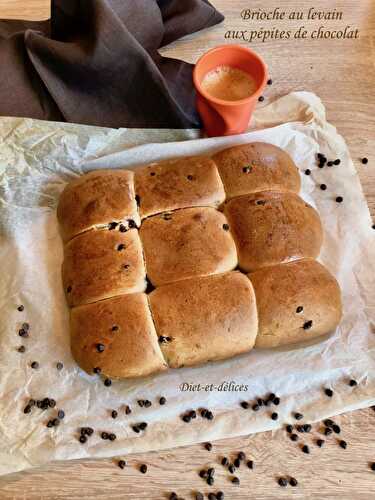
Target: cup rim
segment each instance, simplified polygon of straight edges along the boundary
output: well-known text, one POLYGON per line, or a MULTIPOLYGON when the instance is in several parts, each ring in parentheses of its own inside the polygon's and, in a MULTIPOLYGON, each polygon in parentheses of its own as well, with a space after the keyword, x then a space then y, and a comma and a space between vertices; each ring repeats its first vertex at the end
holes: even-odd
POLYGON ((220 105, 233 106, 245 104, 253 100, 261 94, 264 87, 265 87, 268 77, 268 69, 266 64, 262 57, 257 54, 256 52, 251 49, 238 44, 223 44, 212 48, 203 54, 202 54, 195 64, 193 71, 193 80, 196 90, 204 97, 208 100, 220 105), (254 58, 258 60, 264 71, 264 77, 261 83, 255 92, 249 96, 243 99, 232 101, 223 100, 212 96, 203 90, 197 76, 197 67, 206 57, 214 52, 221 50, 228 47, 240 50, 251 54, 254 58))

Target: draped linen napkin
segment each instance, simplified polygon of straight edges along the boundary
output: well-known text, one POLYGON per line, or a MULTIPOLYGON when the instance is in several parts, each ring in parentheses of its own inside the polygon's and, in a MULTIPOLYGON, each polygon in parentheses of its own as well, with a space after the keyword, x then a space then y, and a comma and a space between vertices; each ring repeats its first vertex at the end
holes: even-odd
POLYGON ((51 20, 42 22, 10 21, 0 21, 0 116, 17 116, 111 127, 192 128, 201 126, 195 107, 195 94, 192 81, 192 65, 179 60, 163 57, 158 52, 159 48, 185 35, 215 25, 223 20, 223 16, 206 0, 52 0, 51 20))

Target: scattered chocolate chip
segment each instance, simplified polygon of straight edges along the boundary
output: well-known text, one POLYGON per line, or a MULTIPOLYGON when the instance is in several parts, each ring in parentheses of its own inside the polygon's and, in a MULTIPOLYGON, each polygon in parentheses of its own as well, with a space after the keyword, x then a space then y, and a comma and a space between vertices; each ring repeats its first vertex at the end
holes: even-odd
POLYGON ((23 409, 24 414, 29 414, 31 412, 32 408, 30 404, 27 404, 24 409, 24 411, 23 409))
POLYGON ((148 408, 152 406, 152 402, 148 400, 145 400, 144 404, 145 408, 148 408))
POLYGON ((336 202, 338 203, 342 203, 343 201, 343 197, 341 196, 337 196, 336 198, 336 202))
POLYGON ((25 346, 22 345, 18 347, 17 351, 20 353, 24 353, 26 350, 25 346))
POLYGON ((114 441, 116 439, 116 435, 114 433, 110 433, 108 437, 108 438, 110 441, 114 441))
POLYGON ((128 225, 129 229, 135 228, 137 227, 135 221, 131 219, 128 220, 128 225))
POLYGON ((332 434, 333 433, 332 429, 327 427, 326 429, 325 427, 324 433, 327 437, 328 436, 332 434))
POLYGON ((277 406, 280 404, 280 399, 279 397, 275 397, 275 398, 272 403, 277 406))
POLYGON ((145 474, 147 471, 147 466, 146 464, 142 464, 140 467, 140 469, 139 469, 142 474, 145 474))
POLYGON ((290 439, 293 441, 297 441, 299 438, 297 434, 293 433, 290 435, 290 439))
POLYGON ((271 419, 274 420, 274 421, 278 419, 278 414, 275 412, 274 411, 271 415, 271 419))
POLYGON ((105 346, 103 344, 99 343, 97 345, 96 343, 96 348, 97 352, 101 353, 105 350, 105 346))
POLYGON ((195 410, 191 410, 188 415, 190 415, 188 416, 192 419, 195 419, 197 415, 195 410))
POLYGON ((248 409, 249 407, 249 403, 245 401, 242 401, 240 404, 240 406, 244 409, 248 409))
POLYGON ((336 424, 335 423, 332 427, 332 429, 336 434, 340 434, 341 430, 341 428, 336 424))
POLYGON ((135 433, 139 433, 140 431, 140 429, 138 425, 134 425, 133 427, 132 425, 132 429, 135 433))
POLYGON ((309 454, 310 452, 310 450, 308 446, 307 445, 303 445, 302 450, 304 453, 309 454))
POLYGON ((332 397, 333 395, 333 391, 331 389, 327 388, 324 391, 325 395, 329 397, 332 397))
POLYGON ((310 321, 306 321, 303 325, 303 329, 306 330, 310 329, 311 328, 313 323, 312 320, 308 320, 310 321))
POLYGON ((57 362, 56 364, 56 368, 59 372, 60 371, 63 369, 63 363, 61 362, 57 362))
POLYGON ((124 469, 126 465, 126 462, 123 460, 119 460, 118 462, 118 466, 120 469, 124 469))
POLYGON ((171 341, 172 340, 171 337, 163 336, 159 336, 158 340, 160 344, 161 343, 167 343, 171 341))
POLYGON ((272 85, 273 81, 274 80, 270 79, 267 81, 267 85, 272 85))
POLYGON ((240 484, 240 482, 239 478, 235 476, 236 477, 233 477, 231 481, 232 481, 233 484, 238 485, 240 484))
POLYGON ((311 431, 312 427, 310 424, 304 424, 303 427, 303 431, 307 433, 309 433, 311 431))
POLYGON ((263 97, 265 96, 260 96, 258 99, 258 101, 263 102, 265 98, 263 97))
POLYGON ((231 474, 233 474, 235 471, 236 470, 234 464, 229 464, 228 469, 231 474))
POLYGON ((150 176, 154 176, 157 174, 154 172, 150 172, 150 176))
POLYGON ((63 418, 64 420, 65 414, 64 410, 60 409, 57 414, 58 419, 62 420, 63 418))
POLYGON ((245 460, 246 458, 246 457, 245 453, 241 451, 240 453, 239 451, 237 458, 241 461, 245 460))
POLYGON ((53 421, 54 420, 49 420, 46 425, 47 428, 52 428, 54 426, 53 421))
POLYGON ((346 449, 347 447, 347 442, 343 440, 340 440, 339 444, 341 448, 346 449))
POLYGON ((371 463, 370 467, 372 471, 375 471, 375 462, 371 463))
POLYGON ((116 419, 118 416, 118 412, 116 410, 112 410, 111 415, 113 419, 116 419))
POLYGON ((132 410, 131 409, 127 404, 125 407, 125 414, 127 415, 131 414, 132 410))
POLYGON ((53 426, 57 426, 56 427, 60 425, 60 420, 57 418, 56 418, 52 420, 53 424, 53 426))
POLYGON ((206 419, 211 420, 213 420, 214 416, 212 412, 210 411, 208 411, 206 415, 206 419))
POLYGON ((287 479, 283 478, 279 478, 278 481, 279 486, 284 487, 286 487, 288 483, 287 479))
POLYGON ((121 251, 125 249, 126 247, 124 246, 126 245, 122 243, 117 246, 117 251, 121 251))
MULTIPOLYGON (((176 493, 174 492, 172 492, 169 497, 169 500, 178 500, 178 497, 176 493)), ((196 499, 197 500, 203 500, 203 495, 202 498, 199 497, 197 492, 196 499)))
POLYGON ((327 164, 328 168, 329 167, 333 166, 333 161, 328 161, 327 164))
POLYGON ((337 166, 338 165, 340 165, 341 161, 340 159, 337 159, 333 161, 333 164, 337 166))
POLYGON ((289 483, 292 487, 296 487, 298 484, 298 482, 296 478, 292 477, 289 479, 289 483))
POLYGON ((207 451, 211 451, 212 449, 212 444, 208 442, 207 444, 206 442, 204 446, 207 451))
POLYGON ((227 223, 223 224, 223 229, 226 231, 230 230, 229 229, 229 224, 225 224, 227 223))
POLYGON ((140 430, 145 430, 147 428, 148 424, 145 422, 141 422, 139 425, 140 430))
POLYGON ((166 399, 165 397, 161 397, 159 400, 159 404, 161 405, 165 405, 166 403, 166 399))
POLYGON ((87 442, 87 437, 84 435, 80 435, 79 440, 79 442, 83 444, 87 442))
POLYGON ((27 338, 29 335, 27 331, 21 328, 18 332, 19 336, 25 338, 27 338))
POLYGON ((94 373, 96 374, 100 374, 101 372, 101 368, 97 367, 96 366, 93 370, 94 373))
POLYGON ((364 157, 364 159, 363 157, 361 161, 362 163, 363 164, 367 164, 368 162, 368 158, 364 157))
POLYGON ((189 423, 191 420, 191 419, 188 415, 184 415, 182 418, 182 419, 185 423, 189 423))
POLYGON ((358 384, 356 380, 352 379, 349 381, 349 385, 352 387, 357 386, 358 384))
POLYGON ((286 432, 288 433, 292 433, 293 429, 293 426, 289 424, 286 426, 286 432))
POLYGON ((68 286, 66 290, 67 293, 71 293, 72 289, 72 286, 68 286))
POLYGON ((24 307, 25 306, 21 305, 17 307, 17 310, 20 312, 24 311, 24 307))
POLYGON ((111 379, 106 378, 104 381, 104 385, 107 387, 111 386, 112 384, 112 383, 111 379))
POLYGON ((264 402, 263 399, 259 398, 257 400, 257 405, 258 403, 259 407, 263 406, 264 402))
POLYGON ((30 366, 31 366, 32 369, 38 369, 39 367, 39 363, 37 361, 33 361, 30 366))
POLYGON ((325 419, 324 421, 324 425, 328 427, 332 427, 334 425, 334 421, 330 419, 325 419))
POLYGON ((208 477, 208 473, 207 471, 203 469, 204 470, 199 471, 199 476, 204 479, 206 479, 208 477))
POLYGON ((114 332, 118 331, 119 330, 119 326, 118 325, 114 325, 111 327, 111 331, 114 332))
POLYGON ((252 167, 249 165, 245 166, 244 166, 242 170, 244 174, 245 173, 251 173, 252 171, 252 167))
MULTIPOLYGON (((204 497, 202 493, 201 492, 197 492, 195 495, 195 500, 204 500, 204 497)), ((176 500, 177 500, 177 496, 173 499, 171 497, 171 500, 176 500)))
POLYGON ((236 458, 234 461, 234 466, 237 468, 239 468, 241 464, 241 462, 239 458, 236 458))
POLYGON ((324 444, 325 442, 324 440, 320 439, 319 438, 316 442, 317 446, 321 448, 324 444))
POLYGON ((253 411, 257 411, 261 408, 260 407, 257 403, 253 405, 252 408, 253 411))
POLYGON ((118 223, 116 222, 110 222, 108 226, 109 231, 110 230, 114 230, 117 227, 118 223))
POLYGON ((195 180, 194 179, 193 175, 188 175, 187 178, 189 181, 195 180))
POLYGON ((303 415, 300 413, 296 412, 294 415, 294 417, 296 420, 300 420, 303 419, 303 415))
POLYGON ((306 169, 305 171, 305 175, 309 176, 310 174, 311 176, 311 170, 310 169, 306 169))
POLYGON ((215 469, 211 467, 210 469, 209 467, 207 471, 208 475, 209 476, 213 477, 215 474, 215 469))
POLYGON ((326 184, 321 184, 320 187, 321 191, 322 189, 323 191, 327 189, 327 188, 326 184))
POLYGON ((227 466, 229 462, 227 457, 223 457, 221 461, 221 465, 226 466, 227 466))
POLYGON ((254 467, 254 462, 251 460, 247 461, 247 464, 246 464, 249 469, 253 469, 254 467))
POLYGON ((221 491, 220 491, 216 493, 216 499, 219 500, 224 500, 224 493, 221 491))
POLYGON ((125 225, 121 224, 120 223, 119 230, 119 231, 123 233, 127 231, 127 229, 125 225))

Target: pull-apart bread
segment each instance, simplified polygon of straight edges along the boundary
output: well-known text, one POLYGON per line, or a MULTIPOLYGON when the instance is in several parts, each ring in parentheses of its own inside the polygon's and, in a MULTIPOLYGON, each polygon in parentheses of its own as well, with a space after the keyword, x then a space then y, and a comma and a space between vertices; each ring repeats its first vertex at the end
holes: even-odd
POLYGON ((334 277, 317 260, 322 245, 323 231, 318 213, 299 196, 300 180, 298 169, 287 153, 272 145, 257 142, 229 148, 210 157, 193 157, 164 161, 143 166, 132 172, 128 170, 101 170, 88 173, 68 184, 60 198, 58 214, 64 246, 63 284, 68 304, 71 308, 71 346, 73 355, 80 367, 89 373, 98 373, 111 378, 129 378, 145 376, 171 368, 190 366, 232 357, 255 348, 269 348, 301 343, 334 331, 342 316, 340 290, 334 277))

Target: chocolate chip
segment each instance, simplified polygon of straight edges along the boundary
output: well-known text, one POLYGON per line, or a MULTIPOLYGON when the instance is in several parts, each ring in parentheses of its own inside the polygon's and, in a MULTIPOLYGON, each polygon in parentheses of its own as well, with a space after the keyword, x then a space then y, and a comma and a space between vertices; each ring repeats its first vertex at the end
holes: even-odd
POLYGON ((306 330, 310 329, 311 328, 313 323, 312 320, 308 320, 310 321, 306 321, 303 325, 303 329, 306 330))
POLYGON ((259 406, 259 407, 263 406, 264 402, 262 398, 257 398, 257 403, 259 406))
POLYGON ((123 460, 119 460, 118 462, 118 466, 120 469, 124 469, 126 465, 126 462, 123 460))
POLYGON ((237 468, 239 468, 241 464, 241 462, 239 458, 236 458, 234 461, 234 466, 237 468))
POLYGON ((352 379, 349 381, 349 385, 352 387, 357 386, 358 384, 356 380, 352 379))
POLYGON ((206 418, 208 410, 204 408, 202 409, 200 409, 200 414, 202 418, 206 418))
POLYGON ((141 422, 139 425, 140 430, 145 430, 147 428, 148 424, 145 422, 141 422))
POLYGON ((234 464, 229 464, 228 468, 229 472, 233 474, 235 471, 236 470, 234 464))
POLYGON ((305 424, 301 427, 303 427, 303 431, 307 433, 311 431, 312 427, 310 424, 305 424))
POLYGON ((34 399, 30 399, 28 403, 28 405, 32 406, 31 407, 35 406, 36 402, 34 399))
POLYGON ((289 479, 289 483, 292 487, 296 487, 298 484, 297 478, 296 480, 294 477, 292 477, 289 479))
POLYGON ((334 424, 332 427, 332 429, 336 434, 340 434, 341 430, 341 429, 338 425, 334 424))
POLYGON ((307 454, 311 453, 310 452, 310 450, 308 446, 306 445, 305 444, 302 448, 302 451, 307 454))
POLYGON ((245 401, 242 401, 240 404, 243 409, 248 409, 249 407, 249 403, 245 401))
POLYGON ((227 223, 223 224, 223 229, 226 231, 230 230, 229 229, 229 224, 225 224, 227 223))
POLYGON ((60 371, 63 369, 63 363, 61 362, 57 362, 56 367, 57 370, 60 371))
POLYGON ((38 369, 39 367, 39 363, 37 361, 33 361, 30 366, 31 366, 32 369, 38 369))
POLYGON ((320 439, 319 438, 316 442, 317 446, 321 448, 324 444, 325 442, 324 440, 320 439))
POLYGON ((140 205, 140 197, 137 193, 135 196, 135 200, 138 206, 140 205))
POLYGON ((290 435, 290 439, 293 441, 297 441, 299 438, 297 434, 293 433, 290 435))
POLYGON ((212 412, 211 411, 207 411, 206 415, 206 419, 211 420, 213 420, 214 416, 212 412))
POLYGON ((68 286, 66 290, 67 293, 71 293, 72 289, 72 286, 68 286))
POLYGON ((139 469, 142 474, 145 474, 147 471, 147 466, 146 464, 142 464, 140 467, 140 469, 139 469))
POLYGON ((52 421, 54 426, 56 426, 56 427, 60 425, 60 420, 58 418, 54 418, 56 419, 52 419, 54 420, 52 421))
POLYGON ((110 230, 112 230, 116 229, 116 228, 118 224, 117 222, 110 222, 108 226, 109 231, 110 230))
POLYGON ((89 437, 90 436, 93 434, 94 430, 90 427, 86 427, 85 430, 86 428, 86 433, 89 437))
POLYGON ((103 344, 99 343, 98 344, 97 342, 96 347, 97 352, 101 353, 105 350, 105 346, 103 344))
POLYGON ((192 175, 188 175, 187 178, 190 182, 191 181, 195 179, 194 178, 192 175))
POLYGON ((22 324, 21 328, 25 330, 25 331, 29 331, 30 327, 29 323, 26 322, 22 324))
POLYGON ((327 164, 328 168, 329 167, 333 166, 333 162, 332 161, 328 161, 327 164))
POLYGON ((303 306, 298 306, 296 309, 296 313, 298 314, 302 312, 303 312, 303 306))
POLYGON ((280 404, 280 399, 279 397, 275 397, 274 401, 273 399, 273 404, 277 406, 280 404))
MULTIPOLYGON (((202 493, 198 492, 195 495, 195 500, 204 500, 204 497, 202 493)), ((175 499, 170 499, 173 500, 177 500, 177 495, 175 499)))
POLYGON ((321 184, 320 187, 321 191, 322 189, 323 191, 327 189, 327 188, 326 184, 321 184))
POLYGON ((375 462, 371 463, 370 467, 372 471, 375 471, 375 462))
POLYGON ((17 310, 20 312, 24 311, 24 307, 25 306, 21 305, 17 307, 17 310))
POLYGON ((171 338, 166 336, 159 336, 158 340, 160 344, 161 343, 167 343, 171 341, 171 338))
POLYGON ((54 420, 49 420, 46 425, 47 428, 52 428, 54 426, 53 421, 54 420))
POLYGON ((119 327, 117 325, 113 325, 111 329, 112 332, 115 332, 119 330, 119 327))
POLYGON ((267 85, 272 85, 273 82, 272 79, 270 79, 267 81, 267 85))
POLYGON ((150 176, 154 176, 157 174, 154 172, 150 172, 150 176))
POLYGON ((229 462, 227 457, 223 457, 221 461, 221 465, 223 466, 227 466, 229 462))
POLYGON ((311 176, 311 170, 310 169, 306 169, 305 171, 305 175, 309 176, 310 174, 311 176))
POLYGON ((57 414, 58 419, 62 420, 63 418, 64 420, 65 414, 64 410, 60 409, 57 414))
POLYGON ((195 419, 197 415, 196 416, 196 412, 195 410, 191 410, 188 415, 190 415, 188 416, 192 419, 195 419))
POLYGON ((212 444, 208 442, 207 444, 206 442, 204 446, 207 451, 211 451, 212 449, 212 444))
POLYGON ((151 401, 147 400, 145 400, 144 403, 144 407, 148 408, 152 406, 152 405, 151 401))
POLYGON ((337 196, 336 198, 336 202, 338 203, 342 203, 343 201, 343 197, 341 196, 337 196))
POLYGON ((210 476, 208 476, 206 480, 207 484, 211 486, 214 484, 214 477, 210 476))
POLYGON ((136 228, 136 224, 134 220, 130 219, 128 221, 128 225, 129 229, 136 228))
POLYGON ((224 500, 224 493, 221 491, 220 491, 216 493, 216 499, 219 500, 224 500))
POLYGON ((331 389, 327 388, 324 391, 325 395, 329 397, 332 397, 333 395, 333 391, 331 389))
POLYGON ((84 435, 80 435, 79 440, 79 442, 83 444, 87 442, 87 437, 84 435))
POLYGON ((107 387, 111 386, 112 384, 112 383, 111 379, 106 378, 104 381, 104 385, 107 387))
POLYGON ((325 427, 324 433, 327 437, 328 436, 332 434, 333 433, 332 429, 327 427, 326 429, 325 427))
POLYGON ((112 410, 111 415, 112 418, 115 419, 118 417, 118 412, 116 410, 112 410))
MULTIPOLYGON (((178 500, 178 497, 176 493, 174 492, 172 492, 169 497, 169 500, 178 500)), ((203 500, 203 495, 202 498, 198 497, 198 493, 197 492, 196 499, 197 500, 203 500)))
POLYGON ((245 453, 241 451, 241 452, 238 453, 238 459, 242 461, 246 459, 246 457, 245 453))
POLYGON ((110 441, 114 441, 116 439, 116 435, 114 433, 110 433, 108 437, 108 438, 110 441))
POLYGON ((278 414, 275 412, 271 414, 271 419, 274 420, 274 421, 278 419, 278 414))
POLYGON ((30 406, 29 404, 25 406, 24 411, 23 409, 24 414, 28 414, 30 413, 32 409, 31 404, 30 406))
POLYGON ((363 157, 361 161, 362 163, 363 164, 367 164, 368 162, 368 158, 364 157, 364 159, 363 157))
POLYGON ((27 331, 21 328, 18 332, 19 336, 23 337, 24 338, 28 337, 29 335, 27 331))
POLYGON ((213 477, 215 474, 215 469, 211 467, 211 469, 210 467, 207 471, 208 475, 209 476, 213 477))
POLYGON ((138 400, 137 402, 140 407, 144 407, 144 400, 138 400))
POLYGON ((20 353, 24 353, 26 350, 25 346, 22 345, 18 347, 17 351, 20 353))
POLYGON ((208 477, 208 473, 207 471, 203 469, 204 470, 199 471, 199 476, 204 479, 208 477))
POLYGON ((263 97, 265 96, 260 96, 258 99, 258 101, 263 102, 265 98, 263 97))
POLYGON ((182 418, 182 419, 185 423, 189 423, 191 421, 191 417, 188 416, 190 415, 184 415, 182 418))
POLYGON ((252 410, 254 411, 258 411, 260 408, 261 407, 257 404, 255 404, 252 406, 252 410))
POLYGON ((344 449, 348 448, 347 447, 347 442, 343 440, 342 439, 339 443, 340 447, 344 449))
POLYGON ((161 405, 165 405, 166 403, 166 399, 165 397, 161 397, 159 400, 159 404, 161 405))
POLYGON ((333 161, 333 164, 337 166, 338 165, 340 165, 341 161, 340 159, 337 159, 333 161))
POLYGON ((244 166, 242 170, 244 174, 245 173, 251 173, 252 171, 252 167, 249 165, 245 166, 244 166))
POLYGON ((300 420, 303 419, 303 415, 300 413, 296 412, 294 415, 294 417, 296 420, 300 420))
POLYGON ((293 426, 289 424, 286 426, 286 432, 291 433, 292 433, 293 430, 293 426))
POLYGON ((279 486, 284 487, 286 487, 288 483, 288 481, 284 478, 279 478, 278 481, 279 486))
POLYGON ((328 427, 332 427, 334 425, 334 421, 330 419, 325 419, 324 421, 324 425, 328 427))
POLYGON ((132 425, 132 429, 135 433, 139 433, 140 431, 140 429, 138 425, 134 425, 133 427, 132 425))
POLYGON ((231 481, 232 481, 233 484, 238 485, 240 484, 240 481, 238 477, 233 477, 231 481))
POLYGON ((125 414, 127 415, 131 414, 132 410, 131 409, 127 404, 125 407, 125 414))
POLYGON ((124 246, 126 245, 122 243, 117 246, 117 251, 121 251, 125 249, 126 247, 124 246))
POLYGON ((254 467, 254 462, 252 460, 248 460, 250 461, 247 461, 247 466, 249 469, 253 469, 254 467))
POLYGON ((127 229, 125 225, 121 224, 120 223, 119 230, 119 231, 123 233, 127 231, 127 229))

